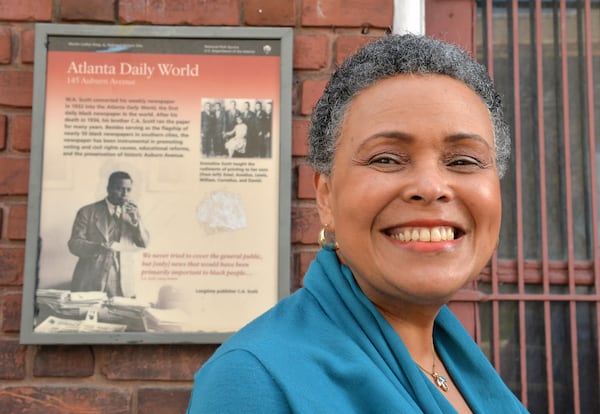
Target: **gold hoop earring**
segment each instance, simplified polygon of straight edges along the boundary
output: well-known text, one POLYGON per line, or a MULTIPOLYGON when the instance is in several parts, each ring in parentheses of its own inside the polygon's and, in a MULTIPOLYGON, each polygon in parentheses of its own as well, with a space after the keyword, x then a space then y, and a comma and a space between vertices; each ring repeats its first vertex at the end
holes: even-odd
POLYGON ((339 245, 335 239, 335 234, 328 230, 328 225, 326 225, 320 230, 318 242, 321 247, 325 250, 334 251, 339 249, 339 245))

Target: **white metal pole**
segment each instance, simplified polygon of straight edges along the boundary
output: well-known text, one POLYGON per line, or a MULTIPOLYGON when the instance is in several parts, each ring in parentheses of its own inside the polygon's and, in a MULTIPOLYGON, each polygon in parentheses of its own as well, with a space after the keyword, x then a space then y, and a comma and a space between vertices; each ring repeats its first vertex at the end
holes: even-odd
POLYGON ((425 0, 394 0, 393 33, 398 34, 408 33, 419 34, 425 34, 425 0))

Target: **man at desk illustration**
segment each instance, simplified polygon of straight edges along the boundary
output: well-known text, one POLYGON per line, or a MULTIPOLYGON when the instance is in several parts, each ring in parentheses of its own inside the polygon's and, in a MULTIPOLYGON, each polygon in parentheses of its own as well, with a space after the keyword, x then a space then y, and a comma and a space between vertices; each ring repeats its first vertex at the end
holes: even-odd
POLYGON ((107 196, 103 199, 83 207, 77 212, 68 244, 69 251, 78 258, 73 274, 71 285, 71 291, 104 291, 108 297, 118 296, 135 297, 133 279, 134 275, 128 272, 122 257, 148 245, 149 235, 142 222, 138 208, 129 198, 133 182, 129 174, 122 171, 116 171, 109 176, 107 188, 107 196))

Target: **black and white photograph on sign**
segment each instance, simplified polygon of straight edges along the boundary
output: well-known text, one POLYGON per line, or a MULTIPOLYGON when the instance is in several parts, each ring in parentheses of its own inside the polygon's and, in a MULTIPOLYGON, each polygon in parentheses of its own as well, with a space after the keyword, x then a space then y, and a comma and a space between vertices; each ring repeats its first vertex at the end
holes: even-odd
POLYGON ((273 104, 272 100, 264 99, 224 98, 203 98, 202 102, 201 123, 201 149, 203 157, 212 158, 272 158, 272 118, 273 104))

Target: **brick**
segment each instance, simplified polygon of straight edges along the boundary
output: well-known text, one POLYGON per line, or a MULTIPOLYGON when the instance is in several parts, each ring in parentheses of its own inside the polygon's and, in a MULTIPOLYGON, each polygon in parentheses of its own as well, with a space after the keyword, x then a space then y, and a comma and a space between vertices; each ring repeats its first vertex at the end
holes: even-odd
POLYGON ((299 263, 299 269, 301 273, 301 275, 304 275, 308 270, 310 264, 314 259, 317 253, 317 251, 313 251, 311 252, 302 252, 298 254, 299 258, 298 257, 299 263))
POLYGON ((106 354, 103 359, 102 372, 108 379, 113 380, 149 379, 156 380, 191 380, 194 374, 199 368, 212 354, 216 348, 216 345, 189 346, 165 345, 147 346, 126 346, 115 348, 106 348, 106 354))
POLYGON ((0 115, 0 150, 4 150, 6 147, 6 133, 7 117, 4 115, 0 115))
POLYGON ((74 385, 68 386, 45 386, 33 387, 29 386, 17 387, 8 387, 0 389, 0 406, 5 413, 57 414, 69 414, 78 413, 101 414, 105 413, 118 414, 128 414, 132 412, 132 400, 131 391, 117 387, 87 387, 74 385))
POLYGON ((22 285, 24 265, 25 250, 22 248, 0 247, 0 286, 18 286, 22 285))
POLYGON ((0 160, 0 195, 26 195, 28 191, 29 175, 29 160, 23 158, 19 159, 5 158, 0 160))
POLYGON ((303 286, 303 278, 307 271, 311 261, 315 258, 317 251, 312 251, 308 252, 305 251, 294 254, 294 273, 292 276, 292 290, 294 291, 303 286))
POLYGON ((339 38, 336 43, 336 64, 338 65, 342 63, 342 61, 353 54, 366 44, 380 38, 380 36, 375 37, 373 36, 354 35, 350 36, 343 36, 339 38))
POLYGON ((17 21, 50 21, 52 17, 53 0, 22 0, 18 1, 4 1, 0 2, 0 20, 17 21))
POLYGON ((243 0, 244 20, 245 24, 256 26, 294 26, 296 21, 296 8, 294 0, 243 0))
POLYGON ((12 149, 19 151, 30 151, 31 147, 31 125, 32 119, 30 115, 14 115, 9 123, 9 135, 12 145, 12 149))
POLYGON ((63 20, 72 21, 77 21, 82 20, 100 22, 113 22, 115 19, 115 0, 86 0, 85 2, 80 0, 61 0, 60 4, 61 16, 63 20))
POLYGON ((313 181, 314 171, 311 165, 306 164, 298 165, 298 192, 297 197, 300 199, 315 199, 315 193, 313 181))
MULTIPOLYGON (((19 344, 19 342, 15 340, 0 340, 0 379, 23 379, 25 376, 25 365, 26 347, 19 344)), ((7 407, 2 402, 2 398, 0 396, 0 407, 7 407)), ((19 411, 13 411, 9 410, 6 412, 21 412, 19 411)))
POLYGON ((291 97, 292 99, 292 114, 294 114, 299 113, 300 103, 299 93, 301 85, 300 81, 296 79, 294 79, 292 83, 291 97))
POLYGON ((138 390, 138 412, 145 414, 180 414, 185 412, 188 405, 191 392, 191 388, 143 388, 138 390))
POLYGON ((25 240, 26 236, 27 214, 27 205, 14 205, 10 207, 8 216, 7 233, 7 238, 10 240, 25 240))
POLYGON ((2 323, 2 332, 19 332, 20 328, 21 308, 22 294, 8 294, 1 298, 2 308, 2 315, 1 319, 2 323))
POLYGON ((294 69, 310 69, 314 70, 324 68, 327 64, 329 60, 329 37, 325 35, 296 35, 294 38, 293 63, 294 69))
POLYGON ((306 156, 308 153, 308 133, 310 125, 310 120, 293 120, 292 125, 292 155, 297 156, 306 156))
POLYGON ((35 36, 35 31, 31 29, 26 29, 21 32, 20 47, 20 57, 21 63, 29 64, 34 62, 35 36))
POLYGON ((318 239, 318 235, 321 228, 321 225, 318 213, 316 207, 293 207, 291 214, 292 223, 291 230, 291 243, 312 244, 316 244, 318 239))
POLYGON ((94 355, 90 346, 41 346, 35 355, 33 371, 34 376, 39 377, 88 377, 94 375, 94 355))
POLYGON ((169 2, 149 0, 121 0, 118 5, 119 13, 118 18, 120 23, 145 23, 179 25, 184 24, 202 26, 236 26, 240 24, 240 7, 239 0, 203 0, 200 6, 198 0, 182 0, 169 2))
POLYGON ((476 3, 470 0, 428 0, 425 4, 425 25, 427 34, 448 42, 456 44, 473 54, 475 50, 474 42, 474 37, 472 34, 472 25, 476 11, 476 3), (452 31, 447 29, 452 27, 452 31))
POLYGON ((32 103, 33 80, 33 76, 32 72, 14 71, 8 71, 6 72, 0 72, 0 105, 5 105, 17 107, 31 107, 32 103))
POLYGON ((302 93, 301 106, 300 110, 302 115, 310 115, 315 105, 322 94, 325 87, 327 83, 327 80, 305 80, 302 84, 302 93))
POLYGON ((5 28, 0 28, 0 64, 7 64, 11 62, 12 58, 12 43, 11 39, 12 33, 8 27, 3 27, 5 28))
POLYGON ((349 27, 372 27, 385 28, 392 27, 393 21, 393 1, 387 0, 303 0, 301 21, 303 26, 326 26, 349 27))

